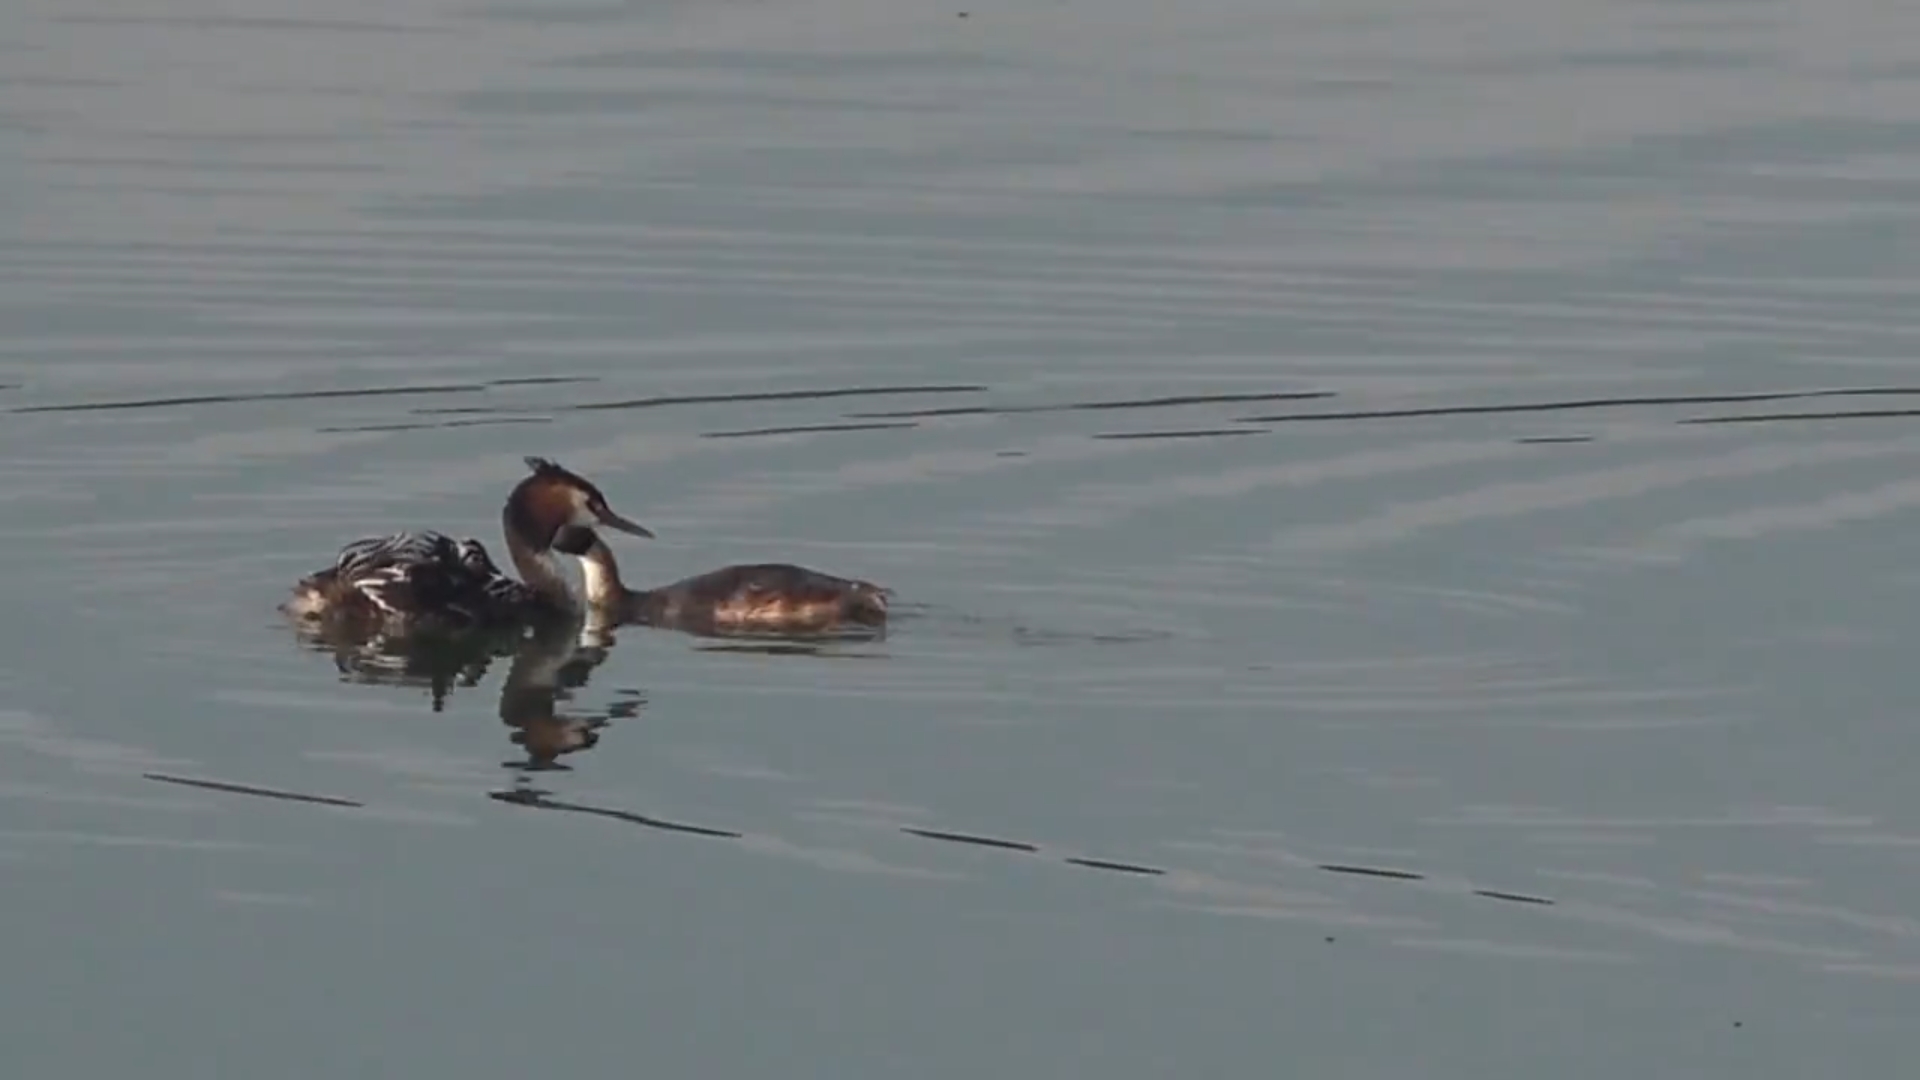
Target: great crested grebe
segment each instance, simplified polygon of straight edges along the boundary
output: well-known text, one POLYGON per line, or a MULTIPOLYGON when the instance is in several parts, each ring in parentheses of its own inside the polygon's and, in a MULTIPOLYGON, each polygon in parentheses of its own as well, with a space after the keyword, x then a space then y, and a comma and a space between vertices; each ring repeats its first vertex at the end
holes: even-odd
POLYGON ((549 460, 532 456, 523 460, 533 472, 514 486, 500 513, 507 552, 522 581, 503 575, 478 539, 455 539, 436 531, 408 532, 365 538, 344 545, 333 564, 299 580, 281 610, 304 619, 377 624, 408 629, 431 626, 453 629, 502 627, 579 612, 582 608, 555 565, 555 554, 582 556, 588 542, 599 540, 590 528, 596 524, 650 539, 654 533, 612 511, 595 484, 549 460))
POLYGON ((624 585, 611 549, 589 528, 567 529, 569 546, 579 548, 588 609, 616 623, 637 623, 705 634, 815 635, 877 630, 886 623, 890 590, 866 581, 847 579, 789 564, 734 565, 698 575, 656 589, 636 590, 624 585))

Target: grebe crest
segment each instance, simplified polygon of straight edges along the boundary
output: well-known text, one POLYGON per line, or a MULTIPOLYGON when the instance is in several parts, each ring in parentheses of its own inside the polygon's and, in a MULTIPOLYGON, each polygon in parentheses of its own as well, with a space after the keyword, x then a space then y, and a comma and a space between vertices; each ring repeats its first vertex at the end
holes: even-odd
POLYGON ((503 525, 512 533, 517 533, 536 551, 552 550, 556 535, 569 526, 584 530, 603 526, 645 538, 655 538, 651 531, 615 513, 598 487, 583 477, 546 458, 529 456, 523 459, 532 473, 520 481, 510 493, 503 509, 503 525))

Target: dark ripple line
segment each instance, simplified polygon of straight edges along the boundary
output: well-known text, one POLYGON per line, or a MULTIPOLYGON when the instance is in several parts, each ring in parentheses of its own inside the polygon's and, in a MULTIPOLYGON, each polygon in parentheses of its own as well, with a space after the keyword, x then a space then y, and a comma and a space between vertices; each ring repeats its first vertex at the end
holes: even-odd
POLYGON ((1018 410, 981 406, 953 406, 947 407, 922 409, 847 413, 843 415, 850 419, 885 419, 930 418, 953 416, 999 414, 1018 410))
POLYGON ((1072 864, 1090 868, 1108 870, 1132 874, 1154 876, 1164 876, 1168 871, 1159 868, 1100 859, 1076 857, 1067 857, 1063 861, 1072 864))
POLYGON ((1549 898, 1508 892, 1496 890, 1475 889, 1473 894, 1492 899, 1544 906, 1553 906, 1555 902, 1549 898))
POLYGON ((1173 395, 1150 398, 1016 406, 967 406, 845 414, 851 419, 880 419, 917 418, 964 415, 1034 413, 1060 411, 1101 411, 1168 407, 1195 404, 1217 404, 1262 401, 1316 400, 1337 396, 1335 391, 1294 391, 1290 392, 1259 392, 1232 394, 1173 395))
POLYGON ((1461 415, 1561 411, 1647 405, 1735 403, 1849 396, 1890 396, 1920 394, 1920 387, 1867 387, 1712 395, 1656 395, 1577 399, 1558 401, 1500 404, 1444 406, 1381 410, 1363 410, 1344 412, 1264 415, 1236 418, 1241 423, 1268 423, 1461 415))
POLYGON ((488 797, 496 801, 532 808, 564 811, 604 817, 657 830, 724 839, 743 839, 742 833, 655 818, 629 811, 554 800, 543 792, 526 790, 488 792, 488 797))
POLYGON ((319 427, 314 429, 317 433, 351 433, 388 432, 518 424, 543 424, 553 422, 551 417, 487 417, 431 422, 399 422, 376 424, 319 427))
POLYGON ((601 381, 599 376, 575 375, 577 376, 532 376, 500 378, 489 380, 487 386, 525 386, 593 383, 601 381))
POLYGON ((348 808, 363 808, 365 804, 344 798, 308 794, 281 789, 268 788, 231 782, 185 777, 159 773, 142 773, 144 778, 155 781, 228 793, 241 794, 287 801, 348 808))
POLYGON ((1416 872, 1353 865, 1333 864, 1321 864, 1318 868, 1328 872, 1401 880, 1426 881, 1426 875, 1416 872))
POLYGON ((1113 440, 1193 439, 1197 438, 1246 436, 1271 433, 1269 429, 1259 428, 1213 428, 1136 432, 1105 432, 1092 435, 1094 439, 1113 440))
MULTIPOLYGON (((1039 854, 1039 846, 1030 843, 972 834, 907 826, 902 826, 901 831, 924 838, 1031 854, 1039 854)), ((1069 856, 1061 858, 1064 863, 1090 868, 1146 876, 1164 876, 1168 871, 1156 867, 1088 857, 1069 856)))
POLYGON ((420 395, 442 393, 482 393, 488 388, 486 384, 463 383, 416 386, 199 395, 119 401, 23 406, 8 410, 14 413, 46 413, 145 409, 192 405, 294 400, 309 400, 420 395))
MULTIPOLYGON (((743 839, 743 833, 657 818, 626 810, 555 800, 545 791, 522 789, 488 792, 488 799, 512 805, 597 816, 662 831, 724 839, 743 839)), ((346 808, 364 808, 364 802, 245 784, 149 772, 142 774, 145 779, 207 790, 309 804, 346 808)), ((901 826, 902 832, 923 838, 1037 855, 1041 847, 1027 842, 953 831, 901 826)), ((1061 861, 1070 865, 1141 876, 1165 876, 1169 871, 1158 867, 1083 856, 1065 856, 1061 861)), ((1396 880, 1423 881, 1427 876, 1416 872, 1343 864, 1320 864, 1317 868, 1330 872, 1396 880)), ((1473 896, 1549 907, 1556 902, 1548 898, 1490 889, 1473 889, 1473 896)))
POLYGON ((889 423, 875 422, 871 423, 820 424, 784 426, 709 432, 702 433, 701 438, 741 438, 790 434, 905 429, 916 428, 917 424, 910 422, 889 423))
POLYGON ((925 838, 1030 853, 1039 853, 1039 846, 1030 843, 948 831, 927 829, 909 826, 901 826, 903 832, 925 838))
MULTIPOLYGON (((901 832, 930 839, 1028 854, 1040 854, 1040 846, 1032 843, 982 835, 901 825, 901 832)), ((1428 876, 1418 872, 1379 867, 1345 864, 1318 864, 1317 868, 1327 872, 1389 880, 1426 881, 1428 876)), ((1071 865, 1143 876, 1164 876, 1170 871, 1152 866, 1081 856, 1066 856, 1061 861, 1071 865)), ((1549 898, 1500 890, 1474 888, 1472 895, 1498 900, 1552 907, 1556 902, 1549 898)))
POLYGON ((1778 422, 1802 420, 1821 420, 1887 418, 1899 418, 1920 416, 1920 408, 1912 409, 1899 409, 1790 413, 1754 414, 1731 416, 1709 416, 1684 418, 1677 423, 1693 425, 1778 422))
POLYGON ((564 407, 580 411, 649 408, 673 405, 785 400, 800 400, 902 394, 976 393, 985 391, 988 387, 972 384, 928 384, 731 393, 727 394, 667 395, 608 402, 587 402, 564 407))

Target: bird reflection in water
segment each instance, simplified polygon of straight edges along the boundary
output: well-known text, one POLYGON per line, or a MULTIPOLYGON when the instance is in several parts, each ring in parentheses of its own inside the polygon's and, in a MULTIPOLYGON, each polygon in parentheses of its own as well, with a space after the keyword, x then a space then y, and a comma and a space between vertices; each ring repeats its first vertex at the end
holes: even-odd
POLYGON ((591 614, 581 623, 554 623, 496 633, 416 634, 390 635, 304 625, 295 630, 307 647, 330 653, 345 680, 360 684, 425 687, 436 712, 443 711, 453 689, 478 687, 496 660, 511 657, 499 696, 498 717, 509 730, 509 741, 524 750, 525 758, 501 763, 516 774, 511 788, 487 792, 492 800, 522 807, 583 813, 675 832, 734 839, 739 833, 666 820, 615 808, 565 801, 533 783, 539 773, 571 770, 560 758, 596 747, 610 722, 636 718, 646 702, 641 690, 617 690, 615 701, 592 710, 562 708, 587 684, 593 670, 606 661, 616 643, 610 621, 591 614))
POLYGON ((421 687, 427 691, 434 712, 443 712, 454 689, 479 687, 497 660, 511 658, 499 697, 498 716, 510 730, 509 740, 526 751, 526 760, 502 763, 507 767, 529 772, 569 768, 559 758, 595 746, 608 722, 636 717, 646 701, 641 690, 623 690, 614 702, 592 711, 561 710, 611 652, 615 642, 611 629, 602 621, 590 618, 583 624, 557 623, 493 633, 391 635, 336 627, 299 626, 295 629, 306 646, 330 654, 345 680, 356 684, 421 687))
POLYGON ((456 687, 477 688, 496 659, 514 656, 522 642, 519 630, 451 635, 368 632, 337 624, 304 623, 294 625, 295 634, 304 646, 316 652, 329 653, 344 681, 365 685, 414 686, 427 689, 433 712, 443 712, 447 698, 456 687))
POLYGON ((597 746, 601 730, 614 720, 635 718, 645 703, 638 691, 592 713, 559 712, 559 703, 572 700, 572 692, 585 686, 594 668, 605 661, 615 641, 609 624, 592 617, 577 635, 554 630, 538 631, 517 654, 500 692, 499 717, 512 731, 509 740, 526 750, 526 761, 502 763, 518 773, 511 788, 488 793, 494 801, 530 808, 581 813, 664 830, 722 838, 740 838, 739 833, 660 819, 626 810, 561 800, 551 791, 533 786, 535 773, 569 769, 559 757, 597 746))
POLYGON ((592 620, 577 633, 567 627, 538 629, 517 651, 501 689, 498 716, 511 731, 509 739, 527 752, 525 761, 502 763, 523 773, 570 769, 558 758, 597 746, 602 729, 614 720, 635 718, 646 701, 640 691, 629 691, 620 699, 595 711, 560 711, 560 703, 573 701, 574 692, 585 687, 593 670, 606 660, 615 642, 611 630, 592 620))

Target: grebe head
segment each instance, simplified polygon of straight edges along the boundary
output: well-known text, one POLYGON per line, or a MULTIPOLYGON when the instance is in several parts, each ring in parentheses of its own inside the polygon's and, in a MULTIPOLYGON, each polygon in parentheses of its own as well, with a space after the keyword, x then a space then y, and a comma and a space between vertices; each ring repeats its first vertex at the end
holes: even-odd
POLYGON ((583 538, 580 532, 602 526, 645 538, 654 538, 653 532, 613 511, 598 488, 588 480, 545 458, 529 457, 524 460, 533 472, 512 489, 503 512, 507 525, 537 551, 559 550, 567 554, 579 554, 591 540, 583 538))

